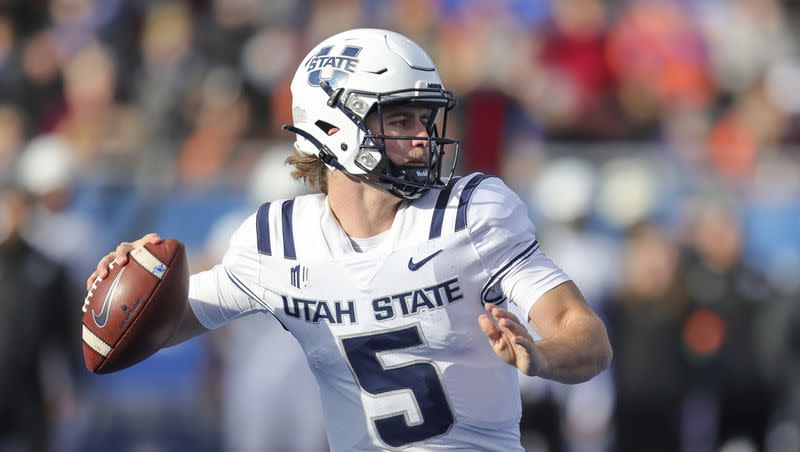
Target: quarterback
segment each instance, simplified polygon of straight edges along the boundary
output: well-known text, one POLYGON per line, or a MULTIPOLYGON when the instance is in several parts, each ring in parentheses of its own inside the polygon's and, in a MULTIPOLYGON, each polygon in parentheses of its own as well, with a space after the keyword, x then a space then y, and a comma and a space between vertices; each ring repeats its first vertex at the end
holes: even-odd
MULTIPOLYGON (((321 193, 265 203, 235 231, 223 261, 208 271, 191 275, 187 314, 172 345, 246 315, 258 313, 274 316, 300 343, 320 387, 330 446, 333 451, 390 450, 521 450, 519 424, 521 413, 518 373, 570 383, 586 381, 608 366, 612 353, 604 325, 588 306, 576 286, 543 252, 523 203, 500 179, 477 173, 462 177, 453 177, 459 142, 446 136, 448 114, 457 103, 424 50, 402 35, 387 30, 360 29, 343 32, 320 43, 303 59, 291 83, 293 124, 283 128, 296 135, 295 151, 289 158, 294 174, 321 193), (520 320, 505 309, 508 303, 516 304, 542 339, 534 341, 520 320)), ((102 260, 89 280, 105 275, 112 258, 124 265, 131 250, 161 240, 153 233, 131 243, 124 243, 102 260)))

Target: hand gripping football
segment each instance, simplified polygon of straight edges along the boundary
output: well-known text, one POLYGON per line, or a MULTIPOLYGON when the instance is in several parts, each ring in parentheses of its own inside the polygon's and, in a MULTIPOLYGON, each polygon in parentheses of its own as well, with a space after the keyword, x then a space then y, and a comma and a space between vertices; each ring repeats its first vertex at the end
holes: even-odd
POLYGON ((82 326, 83 352, 86 365, 90 371, 101 374, 117 371, 138 363, 154 353, 172 336, 182 320, 188 296, 189 279, 187 254, 184 245, 175 239, 165 239, 159 243, 146 245, 131 252, 127 264, 120 266, 113 261, 109 267, 109 274, 103 279, 96 279, 84 302, 82 326))

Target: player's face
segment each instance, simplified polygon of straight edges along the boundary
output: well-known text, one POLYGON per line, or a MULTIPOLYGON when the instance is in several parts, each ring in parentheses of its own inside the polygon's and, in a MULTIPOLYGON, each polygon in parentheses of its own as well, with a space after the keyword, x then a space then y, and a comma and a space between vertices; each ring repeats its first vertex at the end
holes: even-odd
MULTIPOLYGON (((405 136, 419 138, 406 140, 384 140, 386 156, 396 164, 406 166, 418 165, 423 166, 427 164, 428 156, 428 133, 426 129, 432 111, 427 108, 398 105, 382 107, 383 123, 383 134, 389 136, 405 136)), ((373 133, 380 133, 381 129, 378 114, 373 112, 366 119, 366 124, 373 133)))

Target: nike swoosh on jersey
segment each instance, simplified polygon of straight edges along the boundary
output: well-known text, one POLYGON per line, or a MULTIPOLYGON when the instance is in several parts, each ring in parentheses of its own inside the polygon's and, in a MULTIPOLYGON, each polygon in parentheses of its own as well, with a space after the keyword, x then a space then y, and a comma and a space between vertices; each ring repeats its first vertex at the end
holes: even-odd
POLYGON ((409 258, 408 265, 409 270, 414 271, 418 270, 420 268, 436 256, 443 251, 441 249, 426 257, 418 262, 417 263, 413 262, 413 257, 409 258))
POLYGON ((105 328, 108 319, 111 301, 125 268, 124 266, 114 280, 105 297, 100 313, 98 314, 92 311, 94 323, 100 328, 105 328))

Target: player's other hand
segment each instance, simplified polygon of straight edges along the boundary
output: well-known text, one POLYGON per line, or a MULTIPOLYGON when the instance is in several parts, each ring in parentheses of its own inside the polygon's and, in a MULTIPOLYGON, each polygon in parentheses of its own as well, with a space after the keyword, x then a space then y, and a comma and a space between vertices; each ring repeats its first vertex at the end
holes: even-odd
POLYGON ((479 316, 478 321, 480 327, 497 356, 507 363, 518 368, 524 373, 531 376, 539 374, 540 368, 543 364, 543 358, 536 348, 532 337, 526 328, 515 315, 495 305, 488 303, 484 305, 487 313, 479 316))
POLYGON ((108 267, 113 260, 119 265, 125 265, 128 260, 128 254, 135 249, 144 247, 145 244, 154 244, 159 243, 163 240, 157 233, 150 233, 133 242, 124 242, 118 245, 116 249, 106 255, 99 261, 95 270, 88 278, 86 284, 87 291, 89 291, 97 278, 105 278, 109 272, 108 267))

